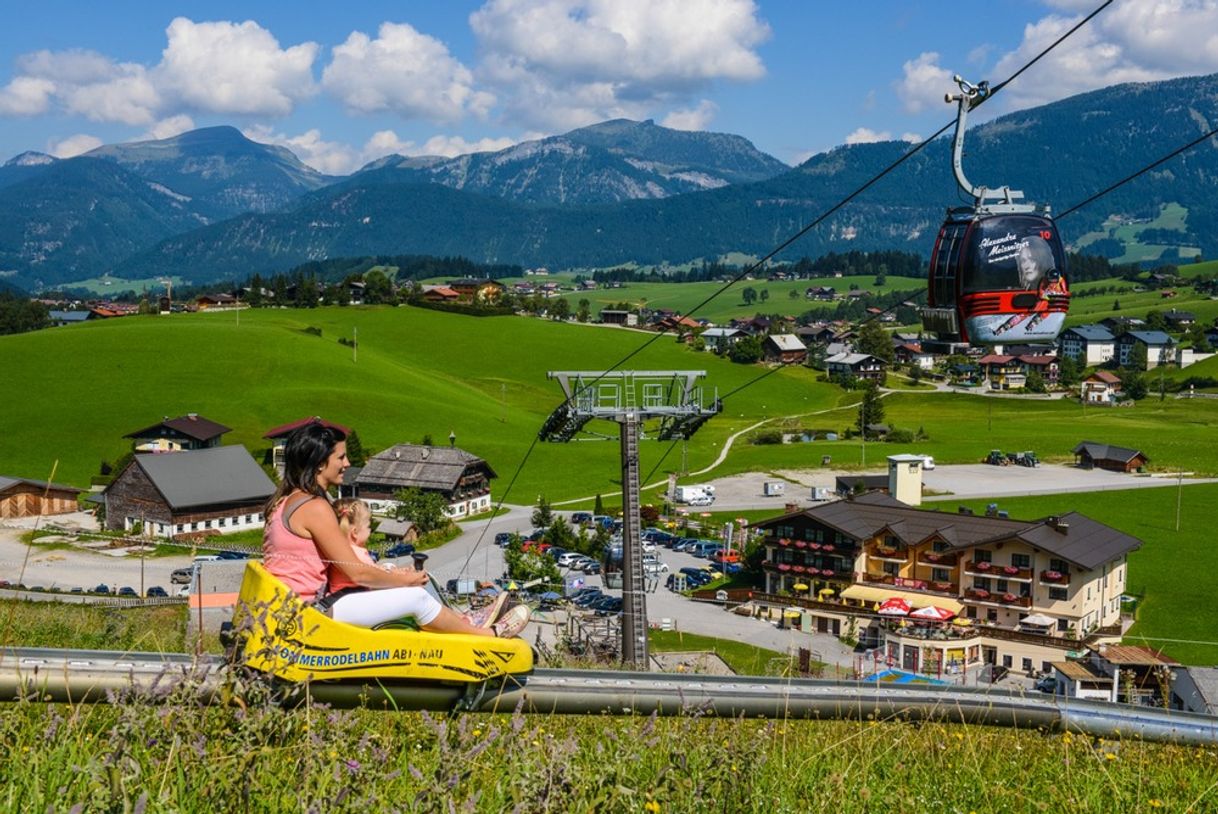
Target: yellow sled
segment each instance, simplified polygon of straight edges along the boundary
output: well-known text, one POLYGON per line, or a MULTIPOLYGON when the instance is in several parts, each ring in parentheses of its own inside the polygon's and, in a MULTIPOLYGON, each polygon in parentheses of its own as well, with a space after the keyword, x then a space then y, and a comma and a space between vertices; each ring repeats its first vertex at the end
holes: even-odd
POLYGON ((438 682, 476 683, 513 674, 529 673, 533 668, 533 652, 527 643, 519 638, 506 639, 401 629, 370 629, 335 621, 302 601, 257 561, 246 565, 233 626, 240 643, 240 661, 248 667, 291 682, 345 679, 405 679, 438 682))

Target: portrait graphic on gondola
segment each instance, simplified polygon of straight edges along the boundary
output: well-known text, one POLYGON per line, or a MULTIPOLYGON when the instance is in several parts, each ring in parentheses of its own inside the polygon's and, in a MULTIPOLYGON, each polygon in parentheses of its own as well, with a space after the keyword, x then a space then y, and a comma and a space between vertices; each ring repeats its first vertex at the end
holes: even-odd
POLYGON ((972 286, 973 299, 979 307, 983 299, 990 304, 966 320, 970 340, 985 343, 1035 340, 1055 337, 1060 330, 1069 296, 1062 260, 1051 244, 1052 233, 1043 228, 1044 220, 1013 216, 983 224, 975 255, 977 274, 972 286))

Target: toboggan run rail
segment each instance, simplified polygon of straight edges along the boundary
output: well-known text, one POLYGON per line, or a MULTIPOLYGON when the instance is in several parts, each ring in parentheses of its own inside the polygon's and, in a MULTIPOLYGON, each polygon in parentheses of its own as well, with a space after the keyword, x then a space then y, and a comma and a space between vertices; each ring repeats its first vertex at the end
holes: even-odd
MULTIPOLYGON (((305 698, 340 708, 449 711, 460 706, 478 712, 511 712, 518 708, 527 713, 650 715, 700 714, 721 717, 789 718, 793 719, 924 720, 1075 732, 1102 738, 1130 738, 1187 745, 1218 745, 1218 717, 1153 708, 1129 706, 1037 694, 1029 695, 978 688, 736 676, 726 677, 599 671, 542 669, 489 684, 475 698, 462 686, 403 681, 314 682, 283 687, 301 689, 294 701, 305 698)), ((0 649, 0 700, 73 703, 106 702, 115 695, 153 701, 171 695, 179 700, 185 687, 201 702, 221 702, 231 665, 222 658, 171 654, 23 648, 0 649)))

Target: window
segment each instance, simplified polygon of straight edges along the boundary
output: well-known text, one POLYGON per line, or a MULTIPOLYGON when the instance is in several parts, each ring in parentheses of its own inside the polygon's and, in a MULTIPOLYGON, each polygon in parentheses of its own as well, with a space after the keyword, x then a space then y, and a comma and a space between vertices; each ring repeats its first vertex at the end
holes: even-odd
POLYGON ((950 572, 948 569, 938 568, 934 568, 932 571, 932 580, 938 582, 950 582, 950 572))
POLYGON ((1031 568, 1031 557, 1027 554, 1011 554, 1011 561, 1013 566, 1021 568, 1031 568))
POLYGON ((977 609, 971 605, 966 608, 966 617, 974 619, 977 617, 977 609))
POLYGON ((1004 579, 996 579, 995 582, 995 588, 996 592, 1002 593, 1006 593, 1009 589, 1009 585, 1008 580, 1004 579))
POLYGON ((1030 583, 1020 583, 1019 596, 1024 597, 1032 597, 1032 587, 1030 583))
POLYGON ((223 527, 227 524, 226 523, 227 518, 220 518, 218 521, 218 526, 223 527))
POLYGON ((940 553, 946 551, 949 547, 947 543, 940 540, 938 540, 933 543, 932 548, 933 552, 940 553))
POLYGON ((975 551, 973 556, 974 562, 992 562, 992 551, 978 549, 975 551))
POLYGON ((1002 666, 1010 669, 1013 665, 1012 656, 1008 655, 1004 655, 1002 658, 1002 666))
POLYGON ((1061 618, 1057 622, 1057 631, 1063 633, 1067 632, 1069 628, 1069 624, 1067 619, 1061 618))
POLYGON ((991 622, 996 622, 998 619, 998 613, 996 609, 990 608, 987 611, 987 620, 991 622))
POLYGON ((1049 588, 1049 599, 1052 601, 1063 601, 1068 599, 1068 592, 1066 588, 1049 588))
POLYGON ((1064 574, 1069 573, 1069 565, 1065 560, 1054 558, 1049 559, 1049 569, 1064 574))
POLYGON ((973 581, 973 587, 976 589, 986 590, 987 591, 991 589, 991 583, 989 578, 979 577, 975 577, 973 581))
POLYGON ((1033 669, 1033 663, 1031 658, 1026 657, 1022 659, 1022 669, 1026 672, 1030 673, 1033 669))
POLYGON ((176 533, 180 533, 183 532, 184 528, 183 524, 177 524, 175 528, 176 533))
POLYGON ((1051 662, 1045 661, 1042 662, 1041 671, 1047 674, 1052 672, 1051 662))
POLYGON ((883 565, 883 570, 886 575, 898 576, 900 567, 899 563, 885 562, 883 565))
POLYGON ((247 525, 248 524, 252 522, 252 516, 253 515, 247 514, 245 515, 244 516, 244 521, 247 525))

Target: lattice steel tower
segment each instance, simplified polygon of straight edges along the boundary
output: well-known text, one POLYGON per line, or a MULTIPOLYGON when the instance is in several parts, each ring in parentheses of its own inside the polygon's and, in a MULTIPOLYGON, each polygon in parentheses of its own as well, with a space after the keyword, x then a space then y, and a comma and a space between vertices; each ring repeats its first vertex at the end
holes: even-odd
POLYGON ((619 423, 623 495, 623 661, 645 671, 649 664, 643 566, 640 540, 638 447, 641 423, 649 419, 659 419, 659 440, 685 439, 722 409, 717 390, 708 404, 704 403, 702 390, 696 383, 705 376, 705 371, 551 371, 546 376, 559 381, 566 399, 545 421, 539 433, 540 440, 565 442, 570 440, 595 418, 619 423))

